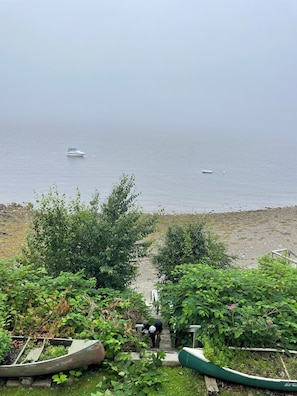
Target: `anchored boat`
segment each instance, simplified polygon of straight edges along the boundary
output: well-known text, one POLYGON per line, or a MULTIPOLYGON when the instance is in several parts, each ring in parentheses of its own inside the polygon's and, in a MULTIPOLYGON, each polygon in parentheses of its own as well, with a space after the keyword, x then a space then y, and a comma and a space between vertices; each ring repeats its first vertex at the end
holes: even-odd
POLYGON ((72 157, 81 157, 85 156, 85 152, 81 151, 76 148, 68 148, 67 152, 67 156, 72 157))
POLYGON ((212 174, 213 172, 213 170, 208 169, 204 169, 203 168, 202 173, 207 174, 212 174))

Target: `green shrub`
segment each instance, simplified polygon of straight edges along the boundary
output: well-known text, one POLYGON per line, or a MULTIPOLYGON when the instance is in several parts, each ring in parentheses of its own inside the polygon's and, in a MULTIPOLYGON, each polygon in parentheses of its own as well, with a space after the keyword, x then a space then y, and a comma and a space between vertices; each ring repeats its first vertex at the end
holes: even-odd
POLYGON ((45 266, 50 275, 57 276, 63 271, 75 273, 83 270, 85 278, 95 278, 97 287, 105 287, 123 290, 130 285, 135 278, 137 271, 137 264, 136 260, 140 251, 143 255, 143 246, 139 242, 153 230, 156 219, 155 215, 143 215, 136 205, 136 198, 140 195, 134 192, 134 177, 123 175, 118 183, 113 188, 112 192, 101 205, 99 201, 99 192, 95 193, 89 205, 83 204, 78 190, 75 198, 68 200, 64 194, 60 195, 57 188, 52 188, 47 195, 42 194, 41 198, 36 197, 36 204, 32 207, 30 229, 23 252, 24 258, 27 263, 35 264, 36 268, 45 266))
POLYGON ((191 325, 201 325, 201 329, 197 333, 198 340, 203 344, 204 337, 215 340, 223 345, 239 347, 265 347, 295 349, 297 342, 297 330, 296 326, 297 308, 296 302, 297 284, 297 270, 284 262, 279 262, 268 256, 261 259, 259 263, 259 268, 244 270, 233 268, 221 270, 205 265, 182 265, 175 268, 180 280, 176 283, 169 282, 161 287, 161 297, 162 315, 178 333, 186 330, 191 325))
POLYGON ((185 226, 176 225, 169 227, 165 236, 164 244, 160 247, 153 259, 158 269, 158 276, 166 283, 167 281, 178 282, 180 273, 174 271, 177 266, 183 264, 190 264, 203 263, 216 268, 229 268, 233 258, 227 254, 227 250, 223 243, 219 242, 216 236, 207 231, 203 221, 198 221, 194 223, 190 223, 185 226))
POLYGON ((10 349, 11 343, 11 338, 8 332, 0 329, 0 362, 2 362, 8 353, 10 349))

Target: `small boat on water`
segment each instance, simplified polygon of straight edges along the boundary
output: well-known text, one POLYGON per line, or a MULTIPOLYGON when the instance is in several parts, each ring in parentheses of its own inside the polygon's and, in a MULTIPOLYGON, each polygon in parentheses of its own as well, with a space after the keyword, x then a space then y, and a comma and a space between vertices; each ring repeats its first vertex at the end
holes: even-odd
POLYGON ((81 157, 85 156, 85 152, 81 151, 76 148, 68 148, 67 152, 67 156, 72 157, 81 157))
POLYGON ((207 174, 212 174, 213 172, 213 171, 208 169, 204 169, 203 171, 202 169, 202 173, 207 174))
POLYGON ((103 346, 100 341, 96 340, 67 339, 61 338, 45 338, 39 337, 35 338, 18 336, 12 337, 12 347, 8 357, 0 365, 0 377, 30 377, 57 373, 61 371, 67 371, 89 365, 98 363, 104 359, 105 351, 103 346), (50 348, 62 347, 63 352, 62 356, 50 358, 49 353, 45 355, 50 348))
MULTIPOLYGON (((272 390, 283 391, 297 392, 297 379, 292 380, 284 363, 282 371, 283 371, 286 378, 269 378, 251 375, 241 372, 215 365, 205 358, 203 353, 203 349, 199 348, 192 348, 184 347, 179 353, 178 358, 182 366, 190 368, 198 371, 205 375, 223 380, 241 384, 246 386, 263 388, 272 390)), ((284 351, 273 349, 252 348, 248 350, 264 353, 284 353, 284 351)), ((291 354, 297 356, 297 351, 287 351, 291 354)))

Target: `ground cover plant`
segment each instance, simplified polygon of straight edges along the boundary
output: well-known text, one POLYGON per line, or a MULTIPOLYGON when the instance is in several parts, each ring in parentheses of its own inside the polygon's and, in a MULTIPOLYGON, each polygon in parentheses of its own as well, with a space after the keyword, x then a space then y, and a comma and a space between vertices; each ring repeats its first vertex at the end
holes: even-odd
POLYGON ((9 333, 6 331, 0 328, 0 362, 2 362, 6 356, 10 348, 11 343, 11 339, 9 333))
MULTIPOLYGON (((160 364, 162 355, 152 356, 152 363, 147 359, 142 359, 140 368, 135 364, 123 353, 129 351, 139 351, 147 346, 144 340, 135 330, 135 323, 142 321, 144 317, 149 317, 148 309, 143 301, 142 296, 131 290, 95 289, 95 279, 86 279, 80 274, 61 273, 59 277, 53 277, 48 275, 45 269, 36 271, 31 265, 25 266, 17 262, 2 260, 0 263, 1 291, 0 295, 6 304, 0 306, 0 314, 3 319, 2 324, 3 328, 1 332, 5 337, 9 332, 15 335, 21 335, 76 338, 89 339, 99 339, 105 347, 106 353, 105 361, 101 364, 109 374, 107 382, 103 382, 107 390, 116 382, 120 383, 119 379, 123 378, 124 369, 123 364, 129 365, 124 379, 126 385, 135 376, 142 379, 137 386, 133 385, 139 394, 141 389, 149 387, 153 389, 160 385, 161 376, 155 378, 157 368, 160 364), (150 380, 148 377, 151 371, 150 380), (126 356, 126 360, 121 357, 126 356)), ((59 375, 55 380, 60 383, 68 380, 68 374, 63 372, 63 376, 59 375)), ((55 349, 52 353, 56 356, 66 352, 55 349)), ((3 345, 3 355, 7 351, 3 345)))
POLYGON ((276 378, 280 379, 297 378, 297 366, 296 355, 290 355, 283 352, 265 352, 255 351, 237 350, 233 350, 231 354, 226 356, 228 357, 227 366, 233 369, 250 375, 261 376, 269 378, 276 378))
MULTIPOLYGON (((57 385, 55 384, 49 389, 4 388, 0 386, 0 396, 40 396, 42 393, 42 396, 90 396, 101 389, 97 386, 101 381, 105 381, 104 377, 107 375, 106 371, 102 369, 93 368, 84 372, 78 381, 68 382, 61 385, 57 385)), ((205 394, 205 389, 203 377, 187 368, 175 367, 161 367, 161 378, 166 378, 162 388, 162 393, 159 391, 154 392, 153 395, 176 396, 191 396, 194 394, 204 396, 205 394)), ((139 394, 138 392, 135 396, 139 394)))

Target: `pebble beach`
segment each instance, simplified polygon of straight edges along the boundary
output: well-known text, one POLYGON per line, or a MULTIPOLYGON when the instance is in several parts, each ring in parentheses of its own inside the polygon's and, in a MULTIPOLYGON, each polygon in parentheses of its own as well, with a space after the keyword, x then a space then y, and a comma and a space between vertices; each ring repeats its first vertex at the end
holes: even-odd
POLYGON ((261 210, 236 212, 214 214, 208 214, 206 217, 213 230, 219 237, 222 242, 227 246, 229 254, 236 256, 236 264, 242 267, 253 267, 257 266, 257 259, 266 254, 270 254, 272 250, 283 249, 288 249, 297 254, 297 206, 291 206, 293 207, 269 208, 261 210))
MULTIPOLYGON (((208 228, 224 243, 227 248, 229 254, 236 257, 235 264, 243 268, 257 267, 258 258, 266 254, 271 254, 271 250, 284 249, 288 249, 297 254, 297 206, 291 206, 289 207, 270 208, 251 211, 245 211, 222 213, 191 214, 183 215, 183 221, 191 221, 197 216, 203 216, 208 228)), ((12 204, 10 205, 0 205, 0 258, 7 258, 17 254, 19 250, 26 232, 26 208, 20 205, 12 204)), ((133 286, 139 291, 143 293, 147 301, 150 301, 151 292, 158 280, 156 272, 149 257, 143 259, 140 263, 139 270, 139 274, 133 286)), ((180 215, 166 215, 172 224, 173 217, 175 222, 179 222, 180 215)))
MULTIPOLYGON (((242 268, 248 268, 257 267, 259 257, 269 254, 274 250, 283 249, 288 249, 297 254, 297 206, 290 207, 270 208, 252 211, 246 211, 222 213, 209 213, 202 215, 208 227, 226 246, 229 254, 236 257, 233 263, 242 268)), ((157 273, 149 258, 143 258, 140 264, 138 277, 133 286, 139 291, 143 293, 147 301, 151 302, 151 291, 158 280, 157 273)), ((189 222, 194 217, 198 215, 188 215, 189 222)), ((178 214, 176 217, 178 222, 178 214)))

